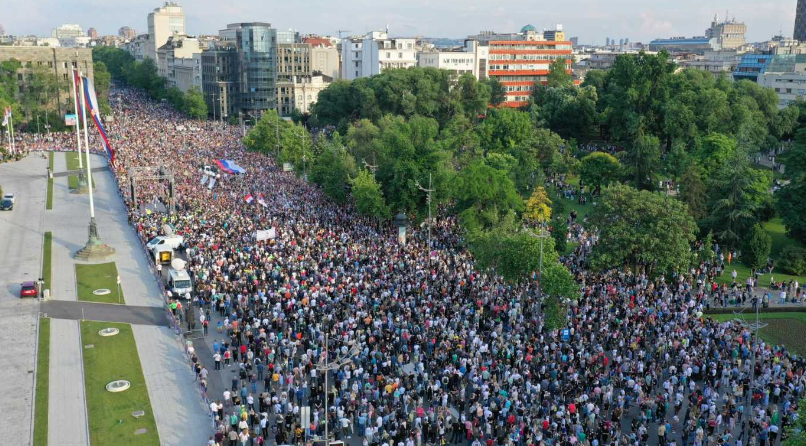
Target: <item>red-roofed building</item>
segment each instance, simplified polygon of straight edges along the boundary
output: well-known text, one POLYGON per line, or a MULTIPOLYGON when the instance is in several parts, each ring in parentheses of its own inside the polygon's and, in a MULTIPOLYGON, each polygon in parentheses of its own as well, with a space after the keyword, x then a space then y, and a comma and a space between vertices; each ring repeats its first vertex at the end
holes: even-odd
POLYGON ((314 47, 320 46, 325 47, 332 47, 333 45, 330 39, 325 38, 316 36, 312 36, 304 38, 304 43, 309 44, 314 47))

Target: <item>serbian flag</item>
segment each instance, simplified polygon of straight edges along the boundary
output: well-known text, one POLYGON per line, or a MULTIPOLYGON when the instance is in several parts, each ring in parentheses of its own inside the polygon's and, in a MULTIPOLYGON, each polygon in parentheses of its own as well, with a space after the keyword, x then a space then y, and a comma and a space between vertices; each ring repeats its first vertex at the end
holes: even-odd
POLYGON ((254 200, 254 197, 250 194, 249 194, 245 196, 245 200, 248 204, 252 204, 254 200))
POLYGON ((11 107, 7 107, 5 111, 4 116, 2 123, 3 128, 4 127, 7 127, 9 123, 9 119, 11 116, 11 107))
POLYGON ((267 203, 266 202, 263 194, 261 192, 258 196, 258 202, 261 206, 266 207, 267 207, 267 203))
POLYGON ((101 137, 109 159, 111 164, 114 164, 115 157, 115 153, 108 141, 108 138, 100 118, 100 111, 94 88, 88 78, 81 76, 84 93, 84 97, 88 111, 101 137))

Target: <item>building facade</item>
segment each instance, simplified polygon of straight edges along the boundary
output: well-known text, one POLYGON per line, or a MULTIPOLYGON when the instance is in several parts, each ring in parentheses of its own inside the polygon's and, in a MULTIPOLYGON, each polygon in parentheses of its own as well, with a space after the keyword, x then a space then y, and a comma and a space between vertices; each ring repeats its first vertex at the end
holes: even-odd
POLYGON ((798 0, 796 8, 796 15, 794 31, 793 36, 794 39, 800 41, 806 41, 806 0, 798 0))
POLYGON ((221 30, 219 34, 224 42, 232 45, 237 55, 237 82, 238 94, 234 99, 238 109, 252 118, 257 118, 268 109, 277 109, 277 93, 276 89, 277 75, 277 36, 276 31, 269 23, 257 22, 227 24, 226 30, 221 30))
POLYGON ((278 113, 282 116, 290 116, 294 110, 304 113, 309 113, 313 104, 317 101, 319 93, 325 89, 332 83, 333 79, 326 76, 317 75, 308 77, 301 76, 295 77, 288 81, 278 82, 277 86, 278 96, 278 113))
POLYGON ((174 34, 168 40, 158 51, 158 73, 167 79, 169 87, 177 87, 185 91, 190 88, 187 83, 183 82, 177 83, 176 74, 176 66, 189 66, 193 67, 192 61, 195 54, 201 53, 199 42, 196 38, 184 35, 174 34), (187 65, 183 62, 186 58, 188 61, 187 65))
POLYGON ((118 33, 119 36, 125 40, 130 40, 134 39, 137 35, 136 30, 130 27, 126 26, 119 28, 118 33))
POLYGON ((719 46, 715 38, 701 37, 688 38, 679 37, 667 39, 657 39, 649 42, 649 51, 661 51, 665 50, 674 53, 698 53, 702 54, 708 51, 718 50, 719 46))
POLYGON ((168 40, 173 34, 185 34, 185 16, 181 6, 173 2, 165 2, 164 6, 154 9, 148 16, 148 41, 145 49, 144 56, 154 59, 158 66, 159 64, 157 52, 168 40))
POLYGON ((789 54, 774 56, 763 74, 758 75, 758 83, 763 86, 774 89, 779 97, 779 108, 784 108, 796 100, 806 98, 806 54, 789 54))
POLYGON ((344 39, 342 43, 342 79, 352 79, 377 75, 389 68, 405 68, 417 66, 417 57, 416 40, 412 38, 389 38, 387 32, 381 31, 372 31, 362 38, 354 38, 344 39))
POLYGON ((239 82, 238 69, 238 54, 234 47, 206 50, 201 53, 201 76, 202 92, 210 114, 213 119, 225 119, 229 117, 238 115, 239 82))
POLYGON ((17 72, 18 84, 17 96, 21 95, 26 87, 26 83, 32 80, 32 71, 41 67, 51 71, 66 89, 56 91, 59 114, 72 109, 72 98, 70 94, 70 71, 73 67, 77 68, 90 79, 94 79, 92 51, 86 48, 0 46, 0 62, 14 59, 20 62, 22 66, 17 72))
POLYGON ((429 67, 451 71, 458 75, 462 75, 468 73, 477 77, 475 53, 464 51, 433 51, 429 52, 417 52, 417 66, 425 68, 429 67))
POLYGON ((511 107, 519 107, 527 104, 536 85, 547 83, 547 77, 549 73, 549 65, 557 59, 565 58, 566 68, 571 73, 572 45, 567 41, 533 41, 523 40, 501 41, 490 40, 489 45, 489 58, 487 72, 487 77, 497 79, 506 89, 507 98, 504 105, 511 107))
POLYGON ((740 80, 750 80, 757 83, 759 77, 765 73, 767 67, 770 63, 773 56, 768 54, 744 54, 742 58, 733 73, 733 79, 737 81, 740 80))
POLYGON ((717 45, 723 50, 728 50, 737 48, 742 46, 746 43, 745 36, 747 28, 746 24, 734 21, 736 19, 728 20, 726 16, 725 21, 719 22, 715 15, 710 27, 705 32, 705 37, 716 40, 717 45))

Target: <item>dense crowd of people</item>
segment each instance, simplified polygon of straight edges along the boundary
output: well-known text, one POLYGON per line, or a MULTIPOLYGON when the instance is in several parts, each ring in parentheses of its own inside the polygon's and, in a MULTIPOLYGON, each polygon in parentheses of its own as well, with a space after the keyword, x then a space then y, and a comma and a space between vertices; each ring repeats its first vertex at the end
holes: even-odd
MULTIPOLYGON (((717 322, 702 315, 709 301, 707 270, 654 279, 625 272, 593 273, 585 265, 597 236, 571 217, 568 234, 580 245, 563 259, 582 287, 567 306, 567 325, 560 330, 543 327, 533 282, 515 286, 490 273, 477 270, 452 216, 441 214, 433 230, 431 248, 424 230, 411 228, 407 244, 399 245, 394 228, 359 215, 348 206, 335 205, 315 186, 279 168, 264 154, 246 152, 240 141, 242 129, 213 122, 190 121, 164 105, 149 101, 138 91, 113 89, 116 121, 106 126, 118 155, 114 170, 129 208, 129 219, 144 242, 159 234, 166 222, 185 237, 187 266, 194 283, 193 302, 207 323, 212 322, 214 370, 238 370, 221 395, 210 395, 210 413, 216 424, 210 445, 298 444, 324 434, 326 419, 331 434, 351 444, 398 446, 461 444, 472 446, 580 445, 773 446, 792 420, 804 388, 804 362, 783 348, 754 339, 751 330, 734 322, 717 322), (168 202, 169 185, 158 182, 138 184, 138 204, 133 203, 127 187, 130 167, 169 165, 175 176, 176 214, 170 215, 144 208, 143 202, 168 202), (245 175, 221 174, 211 189, 200 170, 217 159, 232 159, 247 170, 245 175), (257 240, 256 231, 274 228, 276 238, 257 240), (310 406, 310 424, 302 426, 300 412, 310 406)), ((212 379, 209 365, 196 367, 202 381, 212 379)))

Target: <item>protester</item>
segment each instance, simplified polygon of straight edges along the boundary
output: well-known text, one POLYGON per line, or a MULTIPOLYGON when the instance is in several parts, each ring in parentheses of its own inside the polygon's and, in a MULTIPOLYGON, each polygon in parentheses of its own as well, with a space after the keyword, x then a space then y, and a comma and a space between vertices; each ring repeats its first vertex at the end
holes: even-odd
MULTIPOLYGON (((131 89, 112 89, 115 121, 106 126, 118 156, 113 170, 129 208, 129 219, 144 243, 159 234, 166 223, 185 238, 187 267, 193 278, 195 306, 204 312, 203 324, 215 324, 214 364, 205 366, 235 379, 209 408, 216 420, 215 444, 298 444, 324 433, 326 418, 331 434, 352 444, 403 446, 419 444, 514 445, 762 445, 775 440, 791 420, 804 387, 803 361, 782 348, 754 339, 750 330, 733 322, 718 323, 700 313, 715 300, 708 285, 717 268, 709 264, 688 274, 654 278, 617 271, 598 273, 585 268, 596 237, 574 218, 568 221, 568 236, 580 245, 564 260, 581 285, 581 293, 568 309, 566 340, 562 331, 545 329, 531 284, 515 287, 497 276, 477 270, 452 216, 440 215, 433 229, 433 248, 428 248, 426 232, 414 227, 405 247, 397 242, 395 228, 358 215, 350 206, 337 206, 316 187, 279 168, 269 156, 247 152, 240 142, 241 127, 191 120, 131 89), (175 215, 153 210, 147 203, 171 204, 168 183, 138 181, 136 206, 129 192, 130 168, 168 165, 175 176, 175 215), (200 170, 220 159, 233 160, 248 172, 240 176, 222 173, 213 186, 200 170), (311 425, 302 426, 300 412, 305 405, 311 407, 311 425), (274 228, 276 237, 258 241, 255 232, 274 228), (324 366, 347 356, 352 360, 328 372, 324 366)), ((71 142, 56 136, 52 145, 31 146, 58 150, 71 142)), ((571 199, 577 192, 569 186, 565 195, 571 199)))

